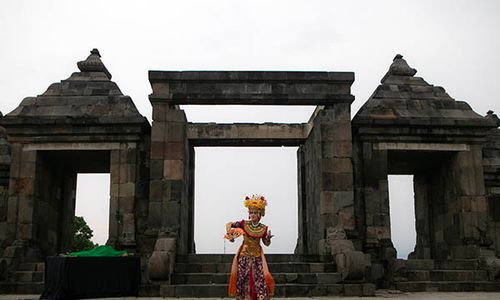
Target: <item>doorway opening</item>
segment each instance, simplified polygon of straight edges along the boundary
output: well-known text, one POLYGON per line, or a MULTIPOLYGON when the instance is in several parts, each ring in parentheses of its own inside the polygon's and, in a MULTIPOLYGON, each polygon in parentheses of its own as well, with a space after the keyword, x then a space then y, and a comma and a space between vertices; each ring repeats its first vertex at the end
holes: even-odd
POLYGON ((413 187, 413 175, 389 175, 388 178, 391 233, 392 241, 397 251, 397 258, 407 259, 409 254, 414 251, 416 242, 415 211, 415 201, 413 187))
POLYGON ((105 245, 109 237, 110 191, 110 173, 102 174, 93 173, 89 174, 78 173, 77 176, 76 201, 75 208, 75 216, 79 216, 83 217, 87 224, 93 232, 93 236, 91 239, 94 244, 105 245))
MULTIPOLYGON (((37 205, 37 211, 39 215, 37 235, 43 255, 48 256, 71 251, 73 236, 73 224, 75 217, 76 193, 78 178, 77 174, 110 173, 110 152, 103 150, 51 150, 49 151, 40 151, 36 175, 37 205)), ((91 215, 96 215, 97 211, 92 209, 94 202, 106 199, 109 207, 110 195, 110 189, 108 188, 105 196, 92 193, 90 204, 91 215)), ((93 193, 96 187, 93 186, 81 189, 93 193)), ((109 174, 106 183, 110 184, 109 174)))
POLYGON ((247 209, 243 206, 243 201, 246 195, 259 194, 265 195, 269 202, 261 222, 268 226, 274 236, 271 245, 263 248, 266 253, 293 253, 295 248, 298 234, 297 155, 297 147, 195 147, 194 230, 194 237, 196 248, 196 253, 235 253, 242 241, 231 243, 223 239, 226 223, 248 219, 247 209))

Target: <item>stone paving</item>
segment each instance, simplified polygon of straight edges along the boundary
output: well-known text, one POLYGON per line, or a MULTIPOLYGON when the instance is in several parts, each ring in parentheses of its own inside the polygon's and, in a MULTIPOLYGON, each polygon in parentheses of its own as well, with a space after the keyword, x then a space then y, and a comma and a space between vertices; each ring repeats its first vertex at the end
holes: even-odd
MULTIPOLYGON (((500 299, 500 293, 474 292, 450 293, 431 292, 413 293, 404 293, 397 291, 377 291, 376 296, 374 297, 301 297, 287 298, 292 300, 321 299, 326 300, 331 299, 340 300, 363 299, 369 300, 370 299, 375 299, 388 298, 396 300, 405 299, 411 300, 416 299, 444 300, 451 299, 462 299, 487 300, 500 299)), ((172 299, 181 300, 226 299, 234 299, 232 298, 172 298, 150 297, 118 297, 116 298, 98 298, 100 300, 149 300, 172 299)), ((33 300, 38 299, 39 295, 0 295, 0 300, 33 300)), ((88 300, 96 300, 97 298, 88 300)))

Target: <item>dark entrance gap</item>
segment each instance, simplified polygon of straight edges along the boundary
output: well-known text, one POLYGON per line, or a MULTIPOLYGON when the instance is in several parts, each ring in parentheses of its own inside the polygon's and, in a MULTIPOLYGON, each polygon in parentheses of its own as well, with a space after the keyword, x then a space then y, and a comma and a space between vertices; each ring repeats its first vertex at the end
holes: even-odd
MULTIPOLYGON (((53 151, 40 151, 40 158, 38 162, 39 166, 36 173, 37 182, 38 208, 41 216, 38 222, 38 237, 43 255, 52 255, 69 251, 71 247, 72 237, 72 225, 75 214, 77 179, 77 174, 84 173, 110 173, 110 152, 98 150, 55 150, 53 151)), ((107 198, 109 204, 109 188, 107 198)))
MULTIPOLYGON (((454 201, 455 197, 450 191, 455 189, 452 185, 454 173, 448 168, 455 156, 456 152, 444 151, 412 151, 390 150, 388 154, 388 175, 409 175, 414 178, 412 186, 408 181, 401 190, 406 190, 407 196, 401 196, 407 199, 407 210, 414 210, 413 216, 406 216, 393 208, 392 200, 398 200, 390 196, 391 233, 392 240, 398 250, 398 238, 395 234, 398 229, 406 233, 407 242, 411 235, 416 234, 415 248, 408 255, 407 250, 398 251, 398 257, 403 258, 433 259, 445 256, 448 250, 443 242, 452 238, 444 234, 449 228, 450 216, 454 214, 444 209, 454 201), (392 219, 399 214, 409 218, 407 225, 394 224, 392 219)), ((406 249, 411 246, 406 242, 406 249)), ((415 240, 412 236, 411 241, 415 240)))

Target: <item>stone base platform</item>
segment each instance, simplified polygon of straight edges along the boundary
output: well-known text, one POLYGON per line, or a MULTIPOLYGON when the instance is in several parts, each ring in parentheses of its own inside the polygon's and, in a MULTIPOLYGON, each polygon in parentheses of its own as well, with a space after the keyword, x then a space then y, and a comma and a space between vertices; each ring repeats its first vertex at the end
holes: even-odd
POLYGON ((411 259, 409 260, 399 260, 398 265, 399 269, 396 274, 395 281, 395 288, 405 292, 474 292, 478 291, 493 292, 500 292, 500 281, 489 281, 488 275, 487 271, 480 269, 478 259, 472 259, 443 260, 421 259, 411 259))
MULTIPOLYGON (((268 254, 266 258, 270 270, 276 282, 275 297, 302 297, 343 295, 354 296, 371 296, 375 294, 375 285, 370 283, 349 283, 343 282, 340 274, 336 272, 336 267, 331 256, 308 255, 268 254)), ((187 255, 178 257, 171 283, 162 285, 156 288, 144 286, 141 290, 142 295, 159 295, 163 297, 227 297, 230 271, 233 255, 221 255, 203 254, 201 255, 187 255)))

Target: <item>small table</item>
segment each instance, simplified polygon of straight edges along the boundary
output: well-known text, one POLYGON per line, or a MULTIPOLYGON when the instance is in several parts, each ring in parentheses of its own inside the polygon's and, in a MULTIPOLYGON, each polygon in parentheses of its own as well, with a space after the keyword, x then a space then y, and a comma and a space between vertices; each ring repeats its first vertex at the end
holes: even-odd
POLYGON ((40 298, 42 300, 53 300, 108 297, 137 296, 139 288, 141 276, 140 263, 140 257, 74 257, 52 256, 46 258, 45 267, 45 289, 40 298))

